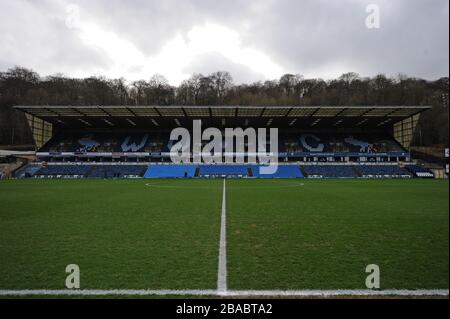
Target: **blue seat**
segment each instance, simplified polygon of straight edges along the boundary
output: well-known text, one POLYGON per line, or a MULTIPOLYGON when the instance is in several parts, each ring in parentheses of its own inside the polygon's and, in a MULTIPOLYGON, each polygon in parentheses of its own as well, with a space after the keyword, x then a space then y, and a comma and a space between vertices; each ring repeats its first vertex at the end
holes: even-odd
POLYGON ((406 168, 416 176, 419 177, 427 177, 431 178, 435 176, 434 175, 429 169, 419 165, 407 164, 409 165, 405 165, 405 169, 406 168))
POLYGON ((193 165, 177 164, 172 164, 168 165, 149 165, 147 170, 144 175, 145 178, 181 178, 186 177, 190 178, 194 177, 197 166, 193 165))
POLYGON ((251 166, 253 177, 262 178, 302 178, 304 177, 301 171, 297 165, 278 165, 277 167, 277 171, 272 174, 265 174, 259 170, 264 165, 253 165, 251 166))
POLYGON ((391 176, 395 177, 400 176, 410 176, 410 174, 406 171, 401 168, 397 165, 360 165, 359 164, 358 169, 363 177, 366 176, 391 176))
POLYGON ((42 166, 39 164, 29 163, 31 164, 27 164, 20 168, 15 172, 15 177, 18 178, 30 177, 32 176, 41 169, 42 166))
POLYGON ((147 165, 117 165, 111 164, 113 165, 97 165, 94 169, 89 175, 89 177, 96 178, 120 178, 132 176, 142 176, 147 168, 147 165))
POLYGON ((92 167, 91 165, 49 165, 45 167, 43 167, 36 172, 35 175, 47 176, 66 175, 70 176, 72 175, 76 175, 80 176, 82 175, 86 175, 92 167))
POLYGON ((310 177, 327 178, 348 178, 357 177, 357 175, 353 169, 351 165, 304 165, 303 168, 304 172, 310 177))
POLYGON ((200 176, 204 176, 207 175, 211 176, 212 175, 217 176, 215 175, 221 176, 223 175, 228 176, 232 175, 233 176, 247 176, 248 174, 248 166, 246 165, 223 165, 219 164, 217 165, 200 165, 199 168, 199 172, 200 176))

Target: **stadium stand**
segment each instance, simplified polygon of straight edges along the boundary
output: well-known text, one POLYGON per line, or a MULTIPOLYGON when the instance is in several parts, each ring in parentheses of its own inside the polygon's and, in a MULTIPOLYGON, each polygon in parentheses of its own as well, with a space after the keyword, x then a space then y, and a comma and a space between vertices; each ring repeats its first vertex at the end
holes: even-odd
POLYGON ((34 175, 41 176, 73 176, 82 177, 86 176, 91 169, 92 169, 92 165, 79 165, 70 164, 66 165, 51 165, 45 166, 39 169, 34 175))
MULTIPOLYGON (((15 106, 15 108, 26 113, 28 118, 37 118, 45 122, 50 129, 44 143, 43 132, 30 125, 34 137, 42 142, 36 152, 36 163, 14 172, 16 177, 61 177, 112 178, 143 177, 150 178, 237 177, 270 178, 327 178, 431 177, 432 173, 421 167, 414 166, 408 150, 420 113, 430 108, 426 106, 277 106, 270 107, 254 106, 15 106), (217 164, 213 165, 171 164, 171 146, 179 141, 170 140, 170 131, 177 127, 183 127, 193 136, 193 120, 202 119, 201 128, 215 127, 223 135, 227 128, 278 128, 278 162, 282 164, 274 174, 260 174, 259 165, 248 154, 244 155, 250 164, 217 164)), ((256 142, 246 138, 244 153, 249 152, 256 142)), ((209 142, 201 140, 201 147, 209 142)))
POLYGON ((241 177, 248 176, 248 165, 227 165, 214 164, 210 165, 199 165, 199 176, 203 176, 207 177, 218 176, 218 177, 225 176, 239 176, 241 177))
POLYGON ((427 178, 433 178, 434 176, 434 174, 428 169, 424 167, 419 165, 408 164, 404 166, 407 169, 416 176, 418 177, 427 178))
POLYGON ((28 164, 27 164, 20 168, 15 172, 15 177, 17 178, 21 178, 32 177, 37 171, 41 169, 42 166, 38 164, 32 163, 28 164))
POLYGON ((307 175, 307 177, 312 178, 346 178, 359 177, 353 166, 349 165, 302 165, 303 170, 307 175))
POLYGON ((147 132, 135 133, 118 133, 112 132, 108 133, 102 132, 88 132, 75 132, 66 133, 62 132, 57 134, 42 147, 39 152, 59 153, 63 152, 86 153, 86 152, 97 153, 127 152, 131 153, 140 152, 159 152, 168 150, 167 146, 169 134, 168 132, 160 133, 151 133, 147 132))
POLYGON ((362 177, 411 177, 411 174, 397 165, 359 165, 357 168, 361 174, 362 177))
POLYGON ((95 178, 130 178, 134 177, 157 178, 182 178, 205 177, 243 177, 266 178, 325 178, 388 177, 411 177, 411 175, 419 177, 435 177, 430 170, 418 165, 407 164, 403 168, 396 164, 383 165, 363 164, 344 165, 340 164, 310 164, 302 166, 279 164, 276 173, 268 174, 259 173, 262 165, 222 165, 218 164, 210 165, 172 164, 131 165, 121 164, 96 164, 68 164, 64 165, 58 164, 51 164, 44 166, 37 164, 29 164, 16 173, 18 178, 35 176, 40 177, 53 177, 64 176, 95 178))
MULTIPOLYGON (((172 144, 169 139, 170 131, 160 132, 120 133, 99 133, 93 131, 89 132, 67 133, 62 132, 56 135, 37 152, 53 154, 70 152, 75 154, 84 153, 135 153, 144 152, 153 153, 168 152, 172 144)), ((338 153, 371 154, 405 152, 404 148, 390 136, 380 134, 373 136, 367 134, 337 133, 335 135, 305 132, 297 134, 289 133, 284 133, 280 135, 280 152, 285 152, 289 155, 299 155, 313 153, 338 153)))
POLYGON ((144 175, 145 178, 193 178, 197 167, 194 165, 186 165, 180 164, 166 165, 162 164, 160 165, 149 165, 147 170, 144 175))
POLYGON ((287 152, 296 153, 296 152, 301 153, 315 152, 320 153, 354 153, 356 154, 367 153, 405 152, 403 147, 391 137, 387 135, 383 135, 379 133, 374 135, 359 133, 349 133, 345 134, 341 133, 336 133, 332 134, 328 133, 315 133, 305 132, 297 135, 291 134, 284 138, 285 142, 283 143, 287 152))
POLYGON ((276 172, 272 174, 262 174, 260 170, 261 166, 263 165, 252 165, 251 167, 252 175, 253 177, 260 178, 303 178, 303 174, 302 173, 297 165, 279 165, 276 172))
POLYGON ((89 173, 88 177, 97 178, 118 178, 129 177, 127 178, 134 177, 142 177, 146 171, 148 166, 146 165, 97 165, 93 167, 93 170, 89 173))

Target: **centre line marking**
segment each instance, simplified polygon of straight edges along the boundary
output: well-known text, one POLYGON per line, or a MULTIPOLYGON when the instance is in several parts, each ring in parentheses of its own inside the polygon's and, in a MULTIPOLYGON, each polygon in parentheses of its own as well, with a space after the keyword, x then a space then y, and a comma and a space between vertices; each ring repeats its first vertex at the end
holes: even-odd
POLYGON ((219 293, 226 293, 227 289, 227 272, 226 249, 226 179, 223 179, 223 193, 222 200, 221 223, 220 235, 219 252, 218 275, 217 282, 217 289, 219 293))

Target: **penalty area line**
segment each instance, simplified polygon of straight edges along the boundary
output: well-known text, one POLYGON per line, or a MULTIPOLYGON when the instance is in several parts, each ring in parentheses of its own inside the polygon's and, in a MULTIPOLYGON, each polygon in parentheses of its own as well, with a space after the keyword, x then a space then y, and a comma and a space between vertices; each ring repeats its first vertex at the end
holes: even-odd
POLYGON ((38 289, 29 289, 27 290, 0 290, 0 296, 37 296, 41 295, 58 296, 105 296, 109 295, 126 296, 149 296, 154 295, 158 296, 177 295, 208 296, 221 296, 225 297, 230 296, 282 296, 315 297, 364 296, 412 296, 449 296, 449 289, 432 289, 426 290, 422 289, 414 290, 399 289, 383 290, 354 290, 350 289, 334 290, 230 290, 224 291, 204 289, 184 289, 180 290, 162 289, 157 290, 143 289, 62 289, 58 290, 38 289))

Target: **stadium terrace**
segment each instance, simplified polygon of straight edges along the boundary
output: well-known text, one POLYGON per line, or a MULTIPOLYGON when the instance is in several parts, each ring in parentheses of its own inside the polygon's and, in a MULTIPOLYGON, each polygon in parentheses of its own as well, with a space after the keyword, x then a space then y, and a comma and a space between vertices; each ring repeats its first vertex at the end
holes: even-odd
POLYGON ((278 154, 278 128, 270 128, 270 132, 269 139, 267 139, 266 128, 259 128, 247 127, 245 130, 239 127, 235 128, 225 128, 225 134, 224 138, 220 129, 212 127, 206 128, 202 133, 201 120, 193 120, 192 138, 189 129, 181 127, 174 128, 170 134, 169 148, 171 161, 174 163, 191 163, 191 159, 196 163, 224 163, 223 159, 228 163, 244 163, 247 156, 247 163, 256 163, 258 158, 258 162, 266 164, 272 160, 272 163, 276 163, 278 154), (173 141, 178 141, 174 144, 173 145, 173 141), (204 140, 207 144, 203 145, 204 140))
MULTIPOLYGON (((424 167, 414 164, 409 149, 413 134, 421 113, 431 107, 424 106, 216 106, 16 106, 15 108, 25 113, 37 146, 37 161, 26 166, 16 172, 16 177, 55 178, 178 178, 210 177, 297 178, 364 178, 387 177, 392 178, 433 177, 433 173, 424 167), (278 151, 275 155, 280 167, 272 174, 259 174, 260 163, 251 152, 255 145, 246 141, 243 154, 238 152, 231 155, 234 160, 242 155, 245 159, 244 164, 215 164, 204 164, 172 163, 170 156, 171 147, 177 142, 170 138, 170 132, 175 128, 185 128, 192 132, 193 120, 201 120, 203 127, 215 127, 223 134, 226 128, 278 128, 278 151)), ((187 162, 192 162, 193 154, 190 149, 187 162)), ((271 141, 266 139, 266 149, 270 149, 271 141)), ((202 140, 202 150, 208 141, 202 140)), ((222 152, 220 156, 227 156, 226 152, 222 152)))

